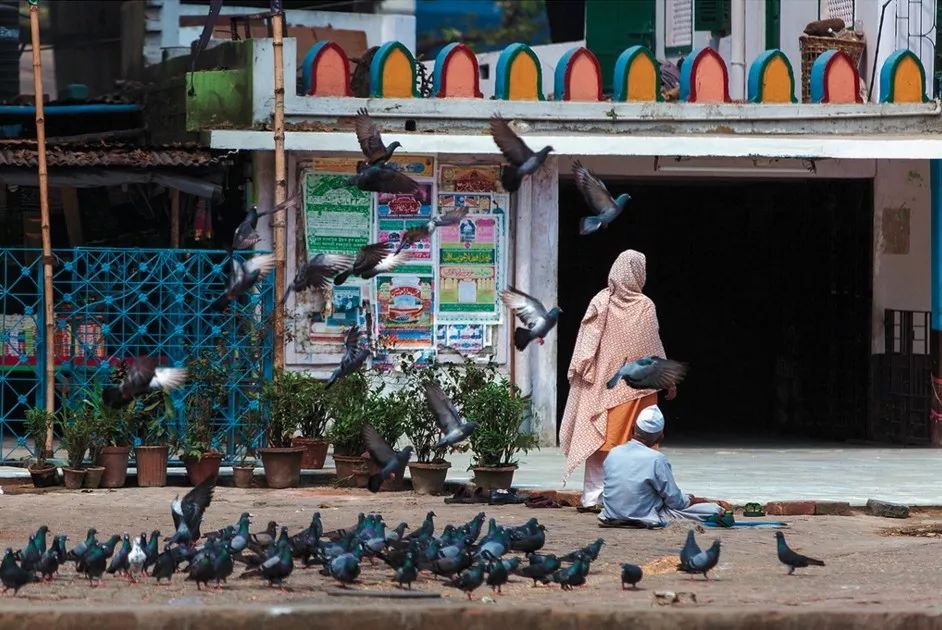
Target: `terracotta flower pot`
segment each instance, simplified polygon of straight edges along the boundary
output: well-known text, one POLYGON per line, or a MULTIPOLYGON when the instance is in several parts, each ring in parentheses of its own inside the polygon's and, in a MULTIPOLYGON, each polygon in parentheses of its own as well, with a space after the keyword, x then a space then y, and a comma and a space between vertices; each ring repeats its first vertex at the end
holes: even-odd
POLYGON ((514 474, 518 466, 514 465, 505 467, 473 467, 475 485, 486 490, 501 489, 507 489, 511 488, 514 474))
POLYGON ((34 487, 39 488, 55 486, 58 480, 56 467, 51 465, 47 465, 40 467, 31 466, 28 468, 34 487))
POLYGON ((287 447, 289 448, 264 448, 258 449, 263 463, 266 482, 269 488, 279 489, 298 486, 300 482, 301 461, 305 450, 304 448, 287 447))
POLYGON ((301 465, 302 469, 322 469, 325 462, 330 442, 325 439, 301 437, 294 437, 291 444, 296 447, 301 447, 305 449, 302 458, 301 465))
POLYGON ((166 487, 167 475, 167 465, 169 446, 140 446, 135 449, 137 476, 137 486, 142 487, 166 487))
POLYGON ((64 485, 68 489, 76 490, 82 487, 86 476, 86 470, 84 469, 63 468, 64 485))
POLYGON ((217 479, 223 454, 214 452, 208 452, 202 454, 201 458, 189 457, 183 459, 184 463, 190 483, 195 486, 209 478, 217 479))
POLYGON ((449 462, 433 463, 414 462, 409 464, 409 468, 414 492, 421 495, 437 495, 442 494, 448 470, 451 466, 449 462))
POLYGON ((234 485, 239 488, 248 488, 252 487, 254 475, 254 466, 232 466, 234 485))
POLYGON ((84 486, 86 488, 100 488, 101 480, 105 470, 105 468, 101 466, 90 466, 85 469, 84 486))
POLYGON ((131 446, 107 446, 101 448, 97 463, 105 469, 101 479, 100 486, 106 488, 116 488, 123 487, 126 481, 129 459, 129 455, 131 450, 131 446))
POLYGON ((363 488, 367 487, 369 475, 368 461, 360 455, 352 456, 334 454, 333 458, 335 462, 336 469, 339 485, 350 487, 354 487, 363 488))
MULTIPOLYGON (((401 492, 405 490, 404 480, 401 478, 398 479, 391 477, 383 481, 379 489, 380 492, 401 492)), ((381 467, 376 464, 371 458, 364 458, 367 460, 368 474, 367 481, 368 483, 369 476, 375 475, 381 471, 381 467)))

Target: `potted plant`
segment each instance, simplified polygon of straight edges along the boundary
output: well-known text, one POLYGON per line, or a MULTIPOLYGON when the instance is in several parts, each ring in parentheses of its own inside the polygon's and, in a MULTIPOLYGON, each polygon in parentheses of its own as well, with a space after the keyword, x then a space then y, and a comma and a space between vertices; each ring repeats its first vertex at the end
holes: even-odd
POLYGON ((68 489, 77 489, 82 487, 86 476, 86 471, 82 465, 92 438, 92 429, 89 408, 83 401, 75 406, 64 406, 61 412, 60 429, 61 435, 61 446, 66 449, 68 466, 63 467, 64 486, 68 489))
POLYGON ((182 460, 186 468, 189 480, 194 486, 209 478, 217 478, 223 454, 216 449, 213 443, 214 421, 220 402, 227 398, 226 377, 225 368, 219 363, 217 350, 204 350, 190 357, 187 363, 187 373, 192 385, 184 404, 186 426, 183 432, 180 447, 182 460))
POLYGON ((238 434, 238 443, 237 451, 239 455, 238 463, 233 465, 233 484, 239 488, 250 488, 253 482, 255 466, 247 463, 247 458, 251 456, 256 457, 257 444, 262 437, 261 430, 260 414, 254 410, 246 413, 239 425, 238 434))
POLYGON ((262 459, 267 485, 272 488, 298 487, 300 480, 301 460, 305 450, 303 447, 295 447, 291 445, 293 435, 297 427, 299 415, 298 405, 304 402, 297 394, 298 376, 278 369, 273 379, 262 385, 262 398, 269 406, 269 415, 265 430, 265 441, 269 446, 257 450, 262 459))
POLYGON ((173 415, 172 401, 168 395, 161 391, 151 392, 141 399, 133 402, 129 406, 129 422, 135 429, 136 436, 135 457, 137 472, 137 486, 142 487, 165 487, 167 479, 167 466, 169 450, 167 429, 163 417, 173 415))
MULTIPOLYGON (((100 486, 107 488, 121 487, 125 484, 129 460, 131 437, 126 420, 126 410, 113 408, 103 403, 101 393, 102 387, 98 385, 86 391, 86 395, 83 401, 90 419, 91 430, 90 453, 91 461, 103 469, 100 474, 100 486)), ((89 484, 89 468, 86 472, 86 484, 89 484)))
MULTIPOLYGON (((371 390, 364 406, 363 417, 369 421, 389 446, 395 449, 398 441, 405 431, 406 420, 411 410, 411 402, 407 393, 402 390, 386 393, 386 384, 381 382, 371 390)), ((395 492, 404 490, 404 479, 400 477, 390 477, 384 481, 380 487, 380 491, 390 491, 395 492)), ((372 458, 367 457, 368 474, 372 475, 379 472, 379 468, 372 458)))
POLYGON ((57 471, 55 465, 47 465, 45 445, 48 429, 53 426, 55 418, 54 414, 42 408, 34 407, 25 411, 25 429, 28 436, 34 443, 34 452, 35 462, 28 467, 34 486, 38 488, 56 485, 57 479, 57 471))
POLYGON ((298 401, 298 429, 301 435, 293 437, 292 445, 305 448, 302 458, 302 469, 320 469, 324 466, 330 442, 325 436, 328 418, 327 391, 323 382, 301 373, 294 373, 297 381, 296 394, 298 401))
POLYGON ((328 390, 327 399, 331 422, 328 434, 333 445, 333 457, 339 482, 344 485, 353 485, 357 487, 366 487, 369 475, 367 461, 362 455, 365 449, 362 437, 362 427, 366 419, 365 411, 369 389, 368 379, 363 372, 356 372, 338 381, 328 390))
POLYGON ((469 442, 473 453, 471 468, 474 472, 474 483, 485 490, 511 488, 514 473, 517 467, 516 454, 521 451, 525 453, 537 446, 537 438, 535 434, 523 431, 521 427, 530 406, 529 397, 522 396, 519 389, 504 379, 487 383, 468 397, 464 406, 465 417, 476 425, 469 442))

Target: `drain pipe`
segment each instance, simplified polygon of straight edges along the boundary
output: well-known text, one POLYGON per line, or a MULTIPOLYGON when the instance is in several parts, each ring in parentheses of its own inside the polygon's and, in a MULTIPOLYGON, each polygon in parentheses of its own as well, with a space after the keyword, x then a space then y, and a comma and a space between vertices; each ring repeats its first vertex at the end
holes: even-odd
POLYGON ((745 99, 746 37, 746 22, 745 18, 746 0, 731 0, 730 6, 731 18, 730 22, 731 40, 731 61, 730 84, 729 88, 730 98, 734 101, 745 99))

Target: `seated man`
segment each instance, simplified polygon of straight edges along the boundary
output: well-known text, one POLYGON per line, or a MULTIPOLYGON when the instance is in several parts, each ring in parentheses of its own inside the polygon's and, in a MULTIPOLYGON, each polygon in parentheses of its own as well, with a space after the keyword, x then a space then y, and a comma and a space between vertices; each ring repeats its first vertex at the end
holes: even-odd
POLYGON ((630 442, 611 450, 604 463, 603 510, 599 517, 600 525, 631 525, 649 527, 662 527, 672 519, 682 519, 704 521, 712 515, 723 516, 724 506, 682 493, 675 482, 670 464, 666 456, 658 450, 663 436, 664 418, 657 405, 644 408, 638 416, 630 442))

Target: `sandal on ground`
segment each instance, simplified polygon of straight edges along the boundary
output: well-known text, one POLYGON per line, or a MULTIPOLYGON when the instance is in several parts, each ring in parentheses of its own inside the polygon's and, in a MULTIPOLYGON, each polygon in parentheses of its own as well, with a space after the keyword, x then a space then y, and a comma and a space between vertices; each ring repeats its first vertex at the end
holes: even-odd
POLYGON ((587 513, 600 514, 603 508, 601 504, 597 504, 593 506, 580 506, 576 508, 578 513, 587 513))

